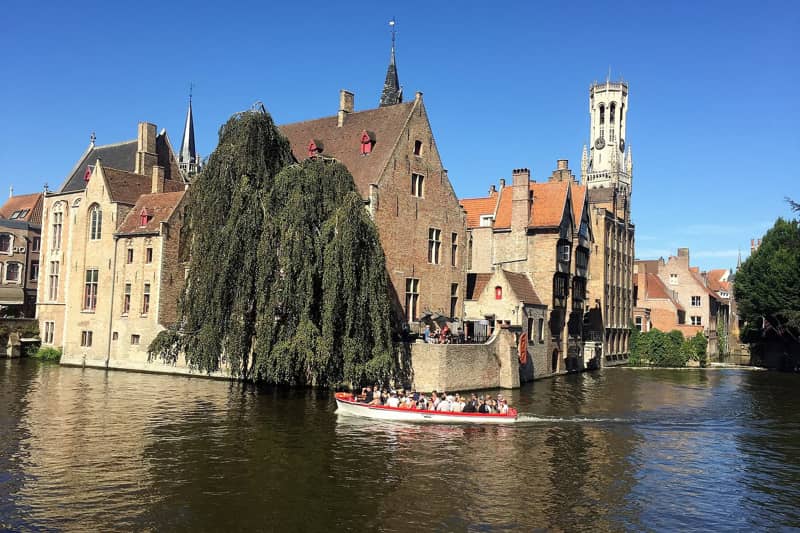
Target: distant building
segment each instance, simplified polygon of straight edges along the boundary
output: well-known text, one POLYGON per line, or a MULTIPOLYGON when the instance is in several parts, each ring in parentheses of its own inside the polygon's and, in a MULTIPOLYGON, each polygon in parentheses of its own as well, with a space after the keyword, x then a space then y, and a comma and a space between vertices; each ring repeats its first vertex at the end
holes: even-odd
POLYGON ((492 186, 488 197, 462 200, 468 223, 471 279, 475 279, 475 286, 467 295, 467 330, 486 324, 491 328, 504 324, 521 326, 528 340, 528 352, 533 365, 529 377, 538 377, 583 368, 598 356, 594 350, 589 328, 583 328, 589 309, 586 290, 589 277, 589 257, 593 239, 585 187, 577 183, 565 160, 559 160, 557 168, 546 183, 531 182, 529 169, 515 169, 510 187, 501 182, 499 191, 492 186), (481 279, 490 285, 495 282, 494 290, 479 290, 481 279), (506 284, 511 290, 508 299, 503 291, 506 284), (588 357, 583 350, 589 345, 588 357), (530 283, 530 291, 525 284, 525 279, 530 283))
POLYGON ((627 130, 628 86, 626 82, 593 83, 589 91, 590 131, 591 147, 584 146, 581 166, 582 182, 587 188, 595 239, 590 268, 593 274, 589 284, 589 298, 600 302, 605 328, 603 353, 605 365, 625 364, 629 355, 629 324, 633 316, 633 288, 634 226, 631 220, 631 201, 633 168, 630 147, 626 146, 627 130))
POLYGON ((182 209, 186 186, 165 131, 157 135, 155 124, 139 123, 137 140, 112 145, 94 146, 94 140, 58 190, 45 195, 42 226, 43 266, 40 270, 37 314, 43 344, 63 347, 62 363, 95 366, 139 369, 147 367, 147 346, 164 326, 175 322, 178 295, 183 285, 184 275, 177 256, 183 217, 182 209))
POLYGON ((289 140, 294 157, 299 161, 312 157, 332 158, 344 164, 353 176, 357 188, 378 228, 392 290, 393 309, 398 318, 415 330, 424 316, 434 314, 460 318, 464 313, 466 237, 465 218, 441 160, 421 93, 417 93, 412 101, 404 103, 397 78, 393 49, 379 108, 355 111, 353 92, 340 91, 339 112, 333 116, 284 125, 279 128, 289 140))
POLYGON ((42 193, 11 196, 0 208, 0 316, 34 318, 38 276, 40 266, 41 228, 43 197, 42 193))

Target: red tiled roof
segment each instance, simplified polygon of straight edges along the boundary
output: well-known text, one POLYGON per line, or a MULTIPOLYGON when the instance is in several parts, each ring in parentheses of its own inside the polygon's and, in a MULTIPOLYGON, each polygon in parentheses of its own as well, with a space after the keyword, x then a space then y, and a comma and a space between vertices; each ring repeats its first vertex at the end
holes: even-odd
POLYGON ((333 116, 302 122, 283 125, 279 127, 282 132, 289 140, 295 160, 302 161, 308 158, 308 145, 313 140, 322 145, 322 156, 333 157, 345 165, 353 176, 358 190, 364 199, 369 196, 369 184, 376 183, 392 155, 396 143, 414 109, 415 101, 347 114, 342 127, 338 127, 338 116, 333 116), (374 143, 370 154, 361 155, 361 135, 366 129, 374 143))
POLYGON ((521 301, 528 304, 539 305, 543 305, 534 289, 528 276, 524 273, 518 273, 503 271, 511 288, 518 298, 521 301))
POLYGON ((730 291, 730 282, 721 280, 728 273, 728 269, 714 269, 709 271, 706 275, 709 289, 716 292, 723 291, 730 291))
POLYGON ((583 185, 572 184, 572 201, 574 225, 576 229, 580 227, 581 219, 586 197, 587 187, 583 185))
POLYGON ((12 196, 0 208, 0 218, 10 219, 14 213, 27 210, 25 214, 20 213, 14 220, 28 222, 34 224, 41 224, 42 206, 42 193, 33 193, 24 195, 12 196))
MULTIPOLYGON (((146 176, 103 166, 102 169, 109 188, 109 195, 112 201, 132 205, 136 204, 137 200, 141 195, 150 193, 152 189, 152 177, 146 176)), ((164 180, 164 192, 172 192, 183 191, 185 188, 184 184, 171 180, 164 180)))
POLYGON ((493 275, 492 273, 468 273, 467 275, 466 300, 477 300, 483 291, 486 285, 493 275))
POLYGON ((467 228, 480 227, 480 219, 482 215, 494 215, 497 204, 498 193, 494 192, 488 197, 484 198, 460 199, 460 204, 466 212, 467 228))
POLYGON ((159 231, 161 222, 168 221, 184 196, 186 191, 182 191, 150 194, 144 194, 139 197, 134 207, 128 214, 118 229, 117 233, 126 234, 151 233, 159 231), (140 226, 142 209, 150 216, 148 223, 144 226, 140 226))
MULTIPOLYGON (((533 201, 529 223, 529 227, 557 227, 561 224, 570 184, 566 181, 561 182, 529 183, 529 190, 533 192, 533 201)), ((506 229, 511 227, 511 220, 513 185, 501 189, 494 228, 506 229)))
POLYGON ((684 309, 680 303, 672 296, 672 292, 665 286, 663 282, 656 274, 647 272, 645 280, 646 286, 646 298, 651 299, 668 299, 674 304, 677 309, 683 311, 684 309))
POLYGON ((698 267, 690 267, 689 270, 690 273, 694 279, 707 294, 711 297, 719 301, 720 297, 706 285, 706 283, 702 276, 700 275, 698 267))

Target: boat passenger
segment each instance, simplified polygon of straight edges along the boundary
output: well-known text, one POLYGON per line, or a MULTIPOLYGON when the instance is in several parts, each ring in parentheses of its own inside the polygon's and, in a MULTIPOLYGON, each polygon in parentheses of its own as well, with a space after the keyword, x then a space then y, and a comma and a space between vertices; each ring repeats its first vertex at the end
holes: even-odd
POLYGON ((364 402, 368 404, 372 402, 374 398, 374 394, 371 387, 367 386, 368 387, 362 388, 362 395, 364 398, 364 402))
POLYGON ((431 395, 431 407, 429 407, 433 410, 438 410, 438 406, 440 402, 440 399, 438 395, 436 390, 434 390, 431 395))
POLYGON ((417 402, 417 409, 422 410, 427 410, 428 408, 428 401, 424 395, 419 395, 419 398, 417 402))
POLYGON ((473 413, 477 412, 478 403, 477 396, 473 393, 470 400, 466 402, 462 411, 462 412, 473 413))
POLYGON ((500 408, 500 413, 506 415, 507 415, 509 411, 509 407, 507 401, 508 400, 503 399, 500 408))
POLYGON ((479 404, 478 411, 480 413, 487 414, 491 412, 489 407, 486 402, 483 396, 480 396, 479 400, 479 404))
POLYGON ((399 399, 396 392, 392 391, 386 403, 386 406, 389 407, 397 408, 399 405, 399 399))

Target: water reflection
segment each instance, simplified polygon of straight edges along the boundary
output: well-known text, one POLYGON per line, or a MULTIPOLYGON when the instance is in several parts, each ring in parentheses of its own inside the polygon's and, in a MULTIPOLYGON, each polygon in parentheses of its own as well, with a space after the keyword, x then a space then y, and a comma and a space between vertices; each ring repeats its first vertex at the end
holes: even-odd
POLYGON ((800 525, 796 502, 800 500, 800 403, 795 393, 799 377, 746 371, 644 371, 617 369, 535 382, 509 396, 523 414, 521 424, 493 426, 419 425, 336 416, 334 400, 326 392, 261 389, 220 381, 67 368, 33 362, 4 361, 0 368, 0 471, 0 528, 123 530, 195 529, 356 530, 530 530, 534 528, 618 530, 793 527, 800 525))

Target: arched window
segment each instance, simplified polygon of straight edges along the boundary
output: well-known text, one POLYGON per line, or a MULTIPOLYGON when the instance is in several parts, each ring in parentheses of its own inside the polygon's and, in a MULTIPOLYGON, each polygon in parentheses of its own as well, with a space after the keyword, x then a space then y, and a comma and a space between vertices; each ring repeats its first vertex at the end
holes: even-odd
POLYGON ((89 210, 90 232, 89 236, 90 240, 98 240, 101 238, 102 228, 102 211, 98 205, 93 205, 89 210))
POLYGON ((599 107, 600 115, 600 123, 601 127, 604 123, 605 121, 605 107, 602 103, 599 107))
POLYGON ((80 204, 82 199, 80 198, 76 198, 73 202, 72 206, 73 208, 77 208, 80 204))
POLYGON ((54 204, 52 208, 52 219, 51 230, 52 228, 51 247, 52 250, 60 250, 61 246, 63 222, 65 203, 60 201, 54 204))
POLYGON ((613 101, 610 105, 609 120, 610 124, 614 124, 615 120, 615 117, 616 105, 613 101))

